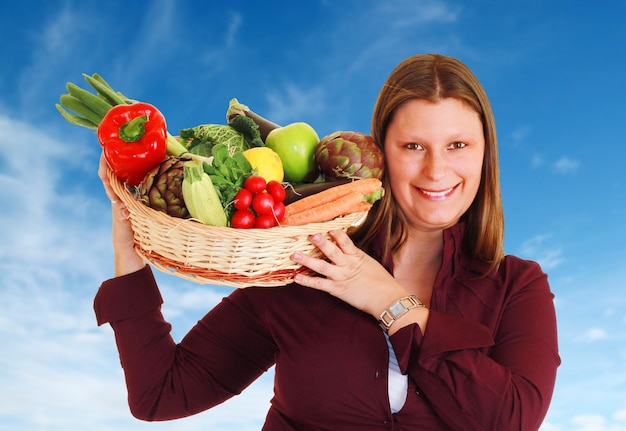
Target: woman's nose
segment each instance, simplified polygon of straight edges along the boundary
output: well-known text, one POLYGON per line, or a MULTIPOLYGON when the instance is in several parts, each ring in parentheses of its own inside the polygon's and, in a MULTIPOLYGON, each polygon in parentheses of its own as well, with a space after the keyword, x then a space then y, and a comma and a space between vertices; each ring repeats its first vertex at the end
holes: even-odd
POLYGON ((448 169, 448 161, 446 155, 438 152, 430 151, 425 159, 425 163, 423 171, 425 176, 430 179, 434 181, 438 181, 442 179, 447 175, 448 169))

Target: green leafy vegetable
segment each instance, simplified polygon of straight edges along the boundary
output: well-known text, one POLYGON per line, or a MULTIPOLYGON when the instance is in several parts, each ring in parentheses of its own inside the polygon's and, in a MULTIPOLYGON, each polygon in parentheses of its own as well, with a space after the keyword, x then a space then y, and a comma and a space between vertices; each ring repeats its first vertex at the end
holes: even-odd
POLYGON ((190 153, 206 157, 211 156, 214 146, 218 144, 224 144, 233 150, 244 151, 250 148, 264 145, 260 135, 258 126, 252 119, 242 116, 238 116, 231 120, 228 125, 216 124, 205 124, 185 129, 180 130, 180 137, 186 144, 187 148, 190 153))
POLYGON ((229 120, 228 125, 243 135, 248 148, 261 147, 265 145, 261 137, 258 124, 251 118, 244 116, 238 115, 229 120))
POLYGON ((203 124, 192 128, 182 129, 179 136, 187 143, 187 148, 191 153, 205 155, 210 154, 214 145, 221 143, 228 145, 230 147, 245 150, 245 140, 243 135, 228 125, 214 124, 203 124), (206 148, 194 148, 198 146, 203 146, 206 148))
POLYGON ((203 164, 204 171, 209 175, 229 219, 235 210, 231 203, 236 193, 241 189, 246 178, 252 174, 252 167, 241 150, 234 149, 223 143, 218 143, 213 146, 210 154, 213 158, 212 164, 206 163, 203 164))

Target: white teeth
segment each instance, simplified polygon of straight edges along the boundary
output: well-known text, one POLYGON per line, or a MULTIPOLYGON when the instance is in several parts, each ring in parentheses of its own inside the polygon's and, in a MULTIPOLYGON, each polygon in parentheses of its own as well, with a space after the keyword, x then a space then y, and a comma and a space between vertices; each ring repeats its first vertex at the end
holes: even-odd
POLYGON ((452 188, 451 188, 444 191, 436 192, 428 191, 421 189, 421 192, 426 195, 432 197, 443 197, 449 193, 454 189, 452 188))

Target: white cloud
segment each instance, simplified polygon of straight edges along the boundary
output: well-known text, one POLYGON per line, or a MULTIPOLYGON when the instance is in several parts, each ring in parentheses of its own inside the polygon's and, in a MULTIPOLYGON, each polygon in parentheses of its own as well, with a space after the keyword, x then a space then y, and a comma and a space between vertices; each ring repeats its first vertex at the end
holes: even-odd
POLYGON ((608 336, 606 330, 599 328, 590 328, 583 334, 582 339, 587 342, 592 342, 602 340, 607 338, 608 336))
MULTIPOLYGON (((87 195, 81 196, 83 185, 88 181, 73 181, 62 176, 70 172, 78 178, 85 175, 84 160, 98 153, 82 143, 61 142, 52 138, 42 131, 25 123, 0 116, 0 164, 4 166, 0 178, 0 190, 4 202, 11 203, 4 207, 0 217, 3 242, 14 245, 10 251, 10 259, 19 259, 26 263, 34 264, 64 261, 71 258, 68 253, 80 256, 79 251, 66 246, 76 245, 77 238, 73 236, 73 217, 91 215, 92 211, 100 210, 98 200, 87 195), (15 136, 20 136, 20 146, 25 151, 15 151, 16 141, 15 136)), ((91 175, 96 178, 95 170, 91 175)))
MULTIPOLYGON (((346 26, 340 25, 314 29, 316 49, 321 49, 322 54, 312 63, 321 67, 315 74, 317 79, 312 85, 308 82, 288 81, 267 95, 268 106, 267 117, 280 124, 321 115, 328 105, 345 106, 346 115, 355 108, 348 98, 341 97, 341 92, 349 85, 351 80, 370 80, 374 70, 384 67, 379 73, 388 74, 402 57, 417 53, 429 42, 440 46, 436 49, 430 47, 429 51, 447 52, 453 37, 447 34, 434 37, 429 30, 444 28, 458 20, 461 9, 445 1, 433 0, 404 0, 395 2, 362 2, 348 6, 328 2, 328 12, 335 22, 350 22, 349 28, 368 29, 360 32, 347 31, 346 26)), ((382 81, 377 81, 372 88, 375 92, 382 81)), ((300 49, 305 52, 312 49, 303 45, 300 49)), ((369 117, 363 122, 369 129, 369 117)), ((312 40, 307 37, 304 44, 312 40)), ((334 118, 330 121, 340 121, 334 118)))
POLYGON ((541 265, 544 270, 549 270, 555 268, 564 262, 563 252, 560 247, 548 246, 545 245, 550 238, 550 235, 538 235, 531 238, 522 243, 519 255, 527 259, 536 261, 541 265))
POLYGON ((582 415, 576 416, 570 421, 574 427, 571 431, 626 431, 626 422, 617 417, 618 422, 623 422, 621 423, 614 422, 612 423, 603 416, 595 414, 588 415, 582 415))
POLYGON ((275 91, 268 94, 268 99, 269 111, 267 116, 277 123, 283 125, 295 121, 302 121, 303 118, 307 118, 323 111, 325 104, 325 91, 320 87, 305 88, 293 83, 289 83, 284 86, 281 92, 275 91))
POLYGON ((530 135, 532 131, 532 127, 528 125, 522 125, 513 130, 510 134, 510 144, 515 147, 516 147, 521 143, 526 140, 526 138, 530 135))
MULTIPOLYGON (((96 290, 101 281, 111 275, 110 208, 96 174, 98 149, 82 142, 76 144, 69 139, 59 140, 37 127, 0 116, 0 197, 6 204, 0 214, 0 236, 4 240, 0 252, 0 305, 0 335, 4 351, 12 354, 0 356, 0 386, 6 395, 0 405, 0 429, 23 429, 52 431, 74 429, 109 430, 135 430, 144 425, 131 417, 126 401, 126 391, 112 332, 108 326, 97 328, 92 305, 96 290), (20 136, 20 147, 28 151, 14 152, 15 136, 20 136)), ((212 426, 217 429, 260 430, 272 393, 272 372, 262 377, 240 396, 204 414, 182 421, 155 425, 151 428, 199 430, 212 426), (232 415, 234 409, 240 413, 232 415)), ((228 291, 196 285, 156 273, 162 279, 167 303, 164 312, 180 337, 228 291)))
POLYGON ((605 429, 606 422, 605 418, 599 415, 582 415, 574 417, 571 421, 571 423, 577 426, 579 431, 593 431, 605 429))
POLYGON ((548 422, 545 422, 540 426, 539 431, 561 431, 561 429, 559 426, 552 424, 548 422))
POLYGON ((33 48, 28 54, 29 67, 20 71, 19 81, 20 103, 31 118, 35 115, 52 106, 41 106, 41 94, 46 94, 49 89, 45 87, 49 84, 48 77, 61 67, 65 67, 70 63, 69 59, 76 54, 74 42, 83 40, 84 34, 88 32, 93 23, 88 16, 80 14, 79 12, 68 7, 59 6, 55 15, 49 15, 49 20, 41 30, 41 32, 31 36, 33 48))
POLYGON ((566 156, 564 156, 555 162, 553 165, 554 170, 558 173, 563 174, 570 174, 576 172, 580 166, 580 162, 576 160, 566 156))
POLYGON ((453 29, 448 25, 459 20, 462 9, 445 1, 435 0, 404 0, 391 2, 375 2, 372 8, 363 7, 365 2, 360 2, 348 18, 342 15, 341 20, 349 19, 352 28, 368 29, 352 37, 343 26, 337 26, 337 31, 331 34, 332 51, 339 51, 339 58, 330 64, 341 66, 340 70, 350 76, 356 71, 370 70, 380 64, 385 64, 385 59, 393 58, 392 63, 398 62, 398 56, 415 54, 429 45, 428 52, 448 52, 459 47, 453 29), (350 47, 348 52, 343 51, 340 47, 350 47), (438 30, 445 27, 445 32, 438 33, 438 30))
POLYGON ((546 422, 540 427, 540 431, 626 431, 626 410, 619 410, 612 414, 612 419, 598 414, 582 414, 572 417, 569 421, 569 425, 565 428, 550 422, 546 422))
POLYGON ((566 156, 562 157, 556 161, 550 162, 546 161, 545 157, 540 154, 536 153, 531 156, 530 164, 532 168, 537 168, 545 166, 553 172, 559 174, 573 174, 577 172, 580 167, 580 163, 579 161, 566 156))
POLYGON ((374 10, 372 14, 368 14, 369 17, 380 17, 386 22, 391 22, 395 28, 409 27, 417 25, 422 25, 426 23, 447 23, 457 21, 460 13, 460 9, 451 7, 449 3, 436 0, 425 0, 419 1, 409 0, 405 0, 401 2, 383 2, 379 3, 378 10, 374 10))
POLYGON ((542 156, 538 154, 534 154, 531 159, 531 167, 533 168, 537 168, 543 165, 544 164, 544 160, 542 156))
POLYGON ((230 19, 228 23, 228 26, 225 39, 225 47, 230 48, 236 44, 239 31, 242 25, 243 21, 241 14, 237 13, 231 13, 230 19))
MULTIPOLYGON (((80 2, 64 2, 62 6, 22 24, 28 44, 16 46, 24 58, 6 65, 7 73, 0 77, 9 96, 0 101, 0 107, 10 107, 11 116, 28 115, 32 125, 0 116, 0 195, 4 203, 0 215, 0 305, 0 339, 7 354, 0 356, 0 430, 133 430, 216 429, 259 430, 272 392, 272 373, 268 373, 240 396, 201 415, 180 421, 148 424, 130 418, 122 374, 110 327, 96 328, 91 302, 99 282, 110 274, 109 207, 96 178, 97 148, 68 136, 55 139, 44 124, 54 114, 49 101, 57 96, 55 88, 76 72, 100 63, 112 71, 111 83, 124 80, 119 89, 142 85, 147 71, 162 83, 176 80, 176 85, 206 89, 216 82, 206 78, 213 70, 237 73, 227 69, 244 30, 251 36, 250 15, 223 14, 218 27, 210 26, 202 35, 217 35, 201 40, 184 40, 188 29, 177 24, 187 10, 174 0, 158 1, 141 10, 147 14, 120 17, 112 24, 114 4, 97 10, 80 2), (100 31, 110 24, 126 26, 128 33, 100 31), (191 67, 175 60, 188 59, 191 52, 195 59, 191 67), (22 77, 15 90, 7 76, 22 77)), ((352 96, 374 92, 396 61, 408 54, 427 50, 444 52, 492 66, 485 75, 497 76, 491 85, 502 84, 501 66, 514 60, 523 74, 528 58, 536 58, 537 42, 508 52, 496 43, 476 44, 466 23, 459 8, 446 2, 405 0, 397 2, 351 2, 349 21, 344 14, 323 16, 317 29, 307 29, 309 46, 295 47, 317 55, 309 65, 324 65, 323 70, 279 69, 257 64, 250 65, 262 74, 277 76, 284 72, 286 85, 273 93, 276 111, 285 119, 298 119, 334 105, 334 113, 354 109, 352 96), (312 86, 296 79, 316 79, 312 86), (296 99, 302 98, 309 106, 297 106, 296 99), (338 22, 349 22, 350 26, 334 25, 338 22)), ((565 261, 565 252, 550 236, 541 235, 527 242, 521 250, 547 268, 559 265, 557 280, 563 280, 562 271, 578 282, 562 286, 556 283, 557 300, 568 306, 560 310, 564 362, 559 377, 561 390, 552 402, 555 409, 541 431, 626 431, 624 403, 624 316, 619 312, 624 275, 614 273, 620 262, 619 249, 601 266, 612 270, 610 280, 605 272, 567 267, 576 255, 565 261), (591 341, 610 336, 612 342, 596 343, 593 349, 580 349, 578 334, 591 341), (615 314, 601 314, 609 301, 615 308, 615 314), (598 316, 613 317, 614 325, 596 320, 598 316), (583 272, 594 272, 583 284, 583 272)), ((220 298, 220 292, 157 274, 166 301, 164 311, 178 337, 220 298)), ((570 174, 579 172, 584 160, 540 154, 530 159, 533 149, 523 148, 526 160, 551 173, 570 174)), ((519 127, 510 138, 528 141, 529 131, 519 127)), ((259 43, 251 40, 253 49, 267 53, 259 43)), ((325 2, 329 10, 342 8, 335 2, 325 2)), ((538 28, 547 28, 549 23, 540 20, 538 28)))

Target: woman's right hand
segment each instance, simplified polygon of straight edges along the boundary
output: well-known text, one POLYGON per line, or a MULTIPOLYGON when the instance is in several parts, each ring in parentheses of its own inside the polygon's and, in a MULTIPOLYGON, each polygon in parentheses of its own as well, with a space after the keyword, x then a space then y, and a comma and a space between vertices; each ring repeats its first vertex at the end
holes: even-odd
POLYGON ((107 197, 110 199, 112 208, 112 239, 114 254, 114 267, 116 276, 122 276, 142 269, 145 265, 144 261, 137 253, 134 247, 133 232, 131 226, 128 209, 112 189, 108 175, 110 168, 103 154, 100 158, 98 174, 103 184, 107 197))

